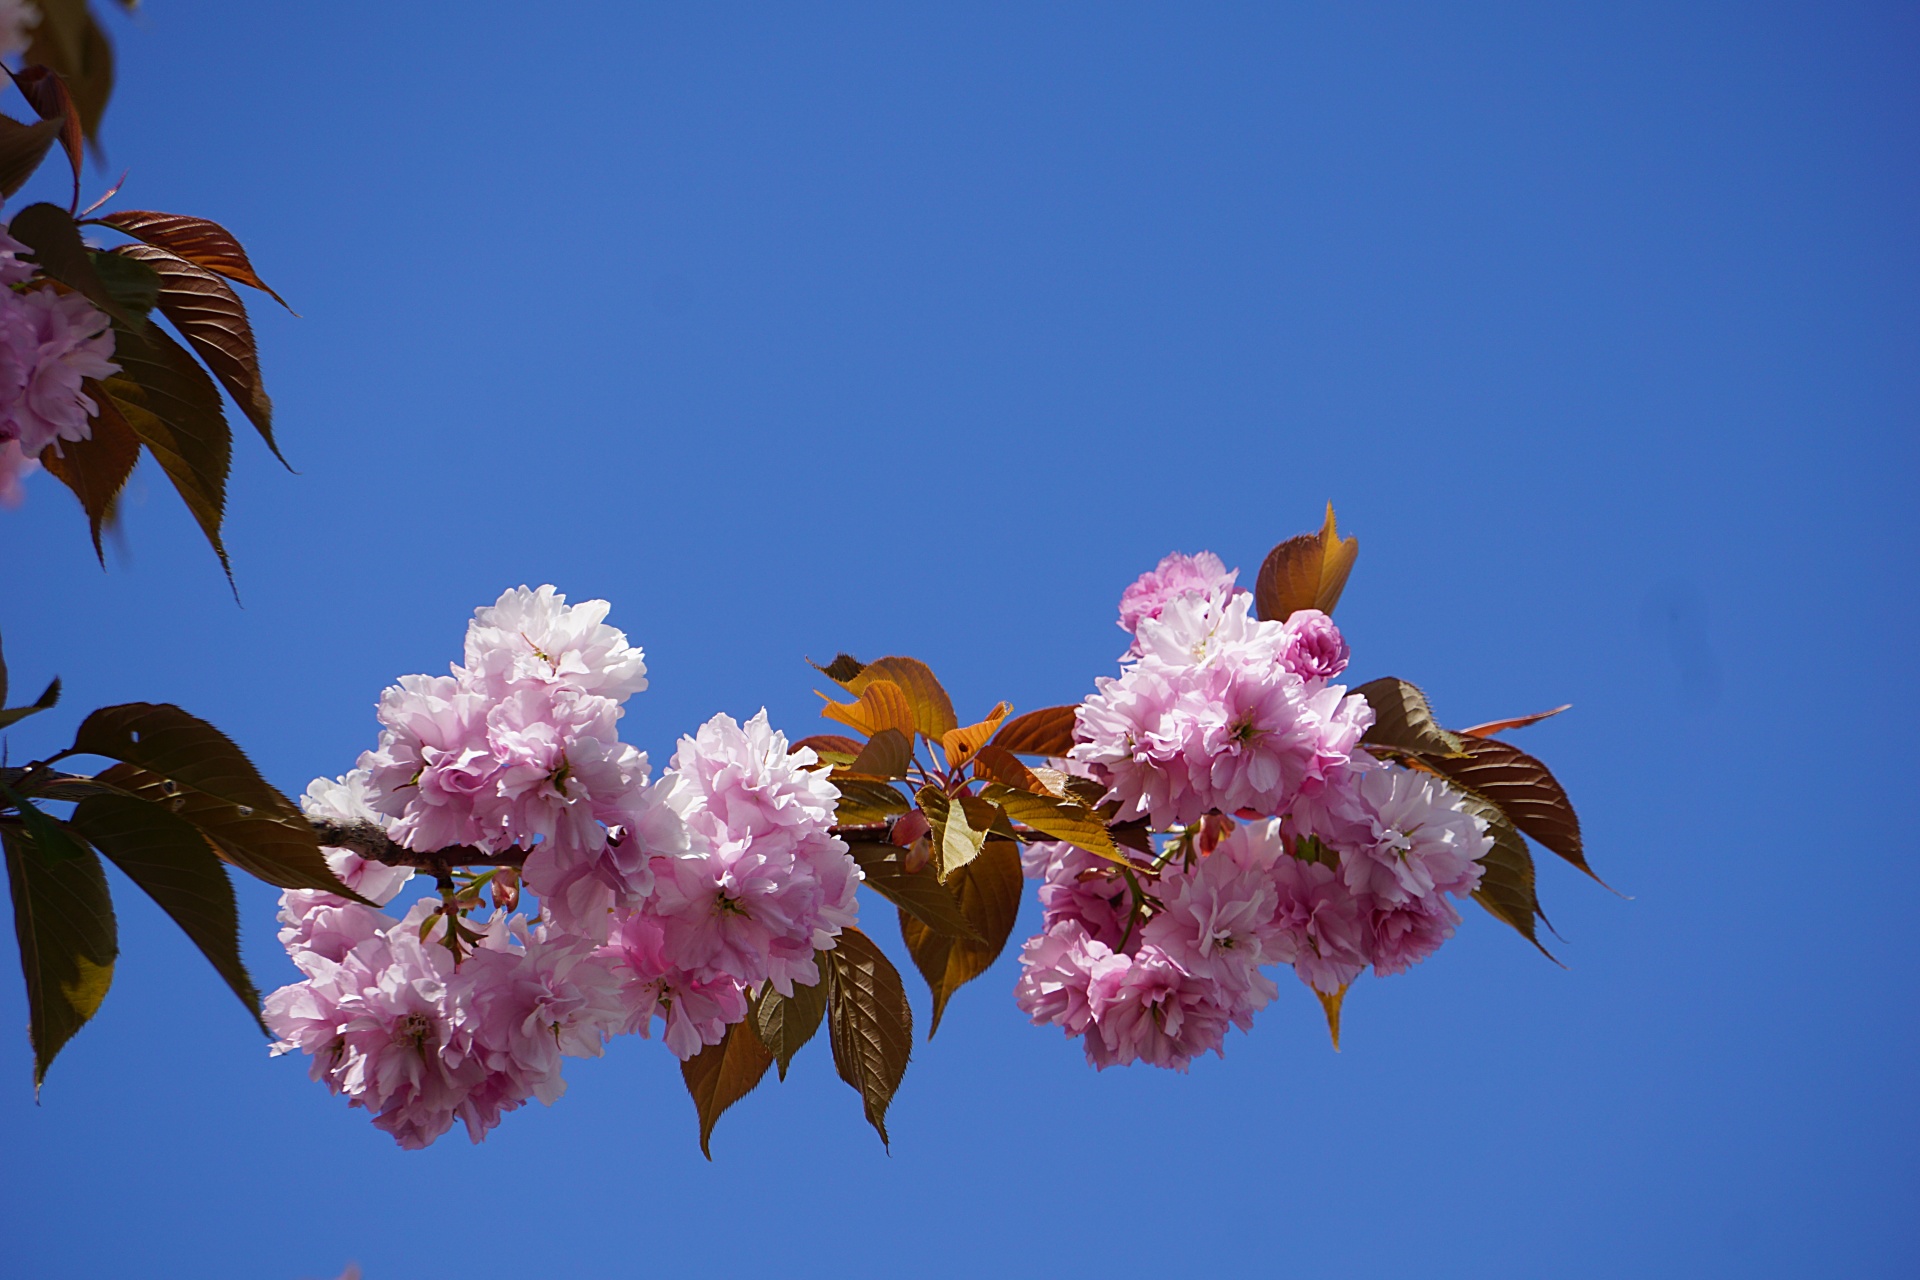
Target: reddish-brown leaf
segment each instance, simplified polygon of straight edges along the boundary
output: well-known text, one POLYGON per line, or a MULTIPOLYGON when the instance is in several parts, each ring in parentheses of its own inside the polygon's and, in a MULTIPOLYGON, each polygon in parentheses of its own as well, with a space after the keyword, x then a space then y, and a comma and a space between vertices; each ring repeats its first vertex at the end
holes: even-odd
POLYGON ((84 136, 93 141, 98 155, 100 125, 114 87, 115 69, 111 42, 85 3, 75 0, 54 0, 39 5, 42 16, 24 56, 25 63, 49 66, 63 78, 77 109, 84 136))
POLYGON ((903 1078, 911 1055, 912 1013, 898 971, 876 945, 857 928, 845 928, 838 937, 836 946, 823 957, 829 985, 828 1025, 834 1060, 840 1076, 861 1095, 866 1116, 886 1145, 885 1113, 903 1078))
POLYGON ((910 740, 916 731, 913 706, 900 686, 889 680, 874 680, 865 683, 855 703, 839 703, 828 700, 821 713, 824 717, 838 721, 869 737, 885 728, 897 729, 910 740))
POLYGON ((900 688, 910 705, 916 729, 930 741, 938 742, 945 733, 959 726, 950 698, 927 664, 909 657, 888 656, 862 667, 842 684, 858 696, 875 681, 890 681, 900 688))
POLYGON ((230 285, 218 275, 167 250, 143 243, 116 247, 113 254, 146 264, 160 277, 159 309, 187 340, 285 466, 285 462, 272 433, 272 405, 263 385, 254 336, 245 307, 230 285))
POLYGON ((261 280, 236 238, 222 226, 209 220, 190 216, 139 210, 127 210, 104 215, 99 221, 134 238, 166 250, 219 275, 261 290, 286 306, 285 300, 261 280))
POLYGON ((1328 504, 1324 527, 1319 533, 1298 535, 1276 546, 1263 562, 1254 587, 1255 606, 1260 618, 1282 621, 1299 609, 1314 608, 1331 615, 1340 598, 1357 554, 1357 538, 1339 538, 1332 503, 1328 504))
POLYGON ((936 935, 980 942, 984 941, 962 910, 959 903, 929 865, 910 870, 906 864, 907 850, 891 843, 856 840, 848 842, 849 851, 862 869, 864 885, 881 894, 936 935))
POLYGON ((993 745, 1011 753, 1057 757, 1063 757, 1072 749, 1077 706, 1056 706, 1031 711, 1014 717, 1003 724, 992 740, 993 745))
POLYGON ((720 1115, 759 1084, 775 1057, 746 1021, 730 1025, 719 1043, 707 1046, 698 1054, 682 1063, 683 1079, 696 1107, 702 1153, 711 1161, 710 1137, 720 1115))
POLYGON ((74 492, 87 515, 95 551, 104 567, 102 532, 116 520, 116 501, 139 458, 140 442, 109 396, 94 394, 98 410, 91 422, 90 439, 62 443, 60 454, 50 447, 41 455, 42 465, 74 492))
POLYGON ((985 720, 965 727, 953 729, 942 735, 941 742, 950 769, 956 770, 963 767, 981 747, 991 739, 1011 710, 1010 703, 999 702, 985 720))
POLYGON ((38 168, 54 141, 60 136, 64 122, 53 120, 43 120, 30 126, 0 114, 0 198, 11 197, 38 168))
POLYGON ((77 208, 80 194, 84 137, 80 114, 62 77, 48 67, 35 65, 10 73, 14 82, 42 121, 60 121, 62 145, 70 160, 73 183, 73 208, 77 208))
POLYGON ((862 742, 844 735, 830 734, 817 734, 803 738, 792 744, 791 750, 796 752, 803 748, 811 749, 824 757, 825 753, 843 754, 849 757, 857 757, 862 749, 862 742))
POLYGON ((912 736, 895 728, 882 728, 875 733, 846 768, 846 773, 880 779, 897 779, 905 776, 912 762, 912 736))
POLYGON ((911 956, 932 991, 934 1003, 929 1039, 938 1029, 946 1003, 960 986, 984 973, 1000 955, 1016 921, 1024 883, 1017 843, 997 839, 988 841, 983 852, 947 880, 945 888, 957 902, 960 912, 980 939, 977 943, 938 932, 903 909, 900 913, 901 931, 911 956))
POLYGON ((1462 734, 1480 737, 1491 736, 1507 730, 1527 727, 1557 715, 1569 709, 1572 704, 1564 704, 1549 710, 1526 716, 1483 723, 1461 730, 1462 734))
POLYGON ((1425 763, 1457 784, 1498 806, 1516 827, 1590 876, 1599 880, 1585 859, 1579 821, 1566 792, 1542 762, 1499 739, 1468 736, 1461 739, 1464 755, 1459 758, 1428 758, 1425 763))
POLYGON ((1008 787, 1042 795, 1055 795, 1036 773, 1003 748, 994 743, 988 743, 980 748, 972 760, 974 777, 983 781, 996 782, 1008 787))

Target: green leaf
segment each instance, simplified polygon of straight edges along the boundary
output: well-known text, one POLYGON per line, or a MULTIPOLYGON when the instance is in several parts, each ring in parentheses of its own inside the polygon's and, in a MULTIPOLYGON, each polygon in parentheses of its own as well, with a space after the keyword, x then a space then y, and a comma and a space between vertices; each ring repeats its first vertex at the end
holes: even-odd
POLYGON ((47 859, 21 829, 0 826, 13 904, 15 929, 27 990, 36 1095, 56 1054, 99 1009, 110 986, 117 952, 117 933, 108 887, 98 859, 91 851, 63 860, 47 859))
POLYGON ((894 779, 905 777, 912 762, 912 740, 897 728, 882 728, 876 732, 862 748, 848 769, 849 773, 877 778, 894 779))
POLYGON ((912 1014, 899 973, 871 939, 857 929, 847 928, 840 933, 835 947, 825 955, 828 983, 828 1023, 830 1040, 838 1073, 862 1098, 865 1115, 886 1145, 885 1114, 902 1080, 910 1058, 912 1039, 912 1014))
POLYGON ((891 844, 853 840, 847 847, 862 869, 865 883, 937 935, 980 942, 985 940, 962 910, 961 905, 930 866, 911 872, 905 866, 905 850, 891 844))
POLYGON ((218 556, 231 582, 231 570, 221 537, 226 483, 231 461, 231 435, 216 386, 190 355, 155 325, 145 325, 139 334, 116 322, 116 359, 122 371, 100 383, 134 433, 160 464, 218 556))
POLYGON ((914 961, 932 991, 934 1004, 929 1040, 938 1029, 946 1003, 960 986, 984 973, 1000 955, 1015 923, 1024 886, 1018 844, 1010 840, 990 840, 981 854, 947 881, 947 888, 980 941, 972 942, 940 934, 902 909, 899 917, 903 938, 914 961))
POLYGON ((150 896, 190 938, 262 1028, 260 997, 241 959, 238 911, 233 887, 223 866, 198 828, 159 805, 119 795, 101 793, 80 801, 69 824, 150 896))
POLYGON ((61 136, 64 123, 59 120, 42 120, 32 125, 27 125, 8 116, 0 115, 0 198, 10 198, 40 166, 55 140, 61 136))
MULTIPOLYGON (((4 728, 29 716, 51 708, 57 704, 61 691, 61 682, 56 676, 32 704, 0 711, 0 728, 4 728)), ((0 699, 4 699, 4 685, 0 683, 0 699)))
POLYGON ((1007 721, 993 737, 992 744, 1006 751, 1018 754, 1064 757, 1073 748, 1077 706, 1054 706, 1024 713, 1007 721))
POLYGON ((1516 827, 1603 885, 1585 859, 1579 820, 1563 787, 1541 761, 1501 740, 1470 736, 1462 738, 1462 758, 1429 760, 1424 762, 1460 787, 1477 794, 1498 807, 1516 827))
POLYGON ((1013 821, 1023 823, 1055 839, 1066 841, 1086 851, 1125 865, 1131 865, 1115 844, 1104 822, 1099 815, 1074 800, 1034 794, 992 782, 982 791, 985 798, 1001 806, 1013 821))
POLYGON ((930 840, 938 861, 940 875, 943 880, 978 856, 986 840, 988 824, 974 825, 966 804, 956 804, 936 786, 928 785, 918 792, 920 807, 930 825, 930 840))
POLYGON ((1463 750, 1461 737, 1442 728, 1435 718, 1424 694, 1415 684, 1393 677, 1382 677, 1357 687, 1353 692, 1363 696, 1374 711, 1375 723, 1362 735, 1362 745, 1381 747, 1423 756, 1458 756, 1463 750))
POLYGON ((316 889, 361 902, 367 901, 338 880, 326 862, 310 824, 302 817, 294 818, 230 802, 131 765, 111 766, 97 780, 146 802, 158 805, 196 827, 219 858, 267 883, 283 888, 316 889))
POLYGON ((698 1054, 682 1063, 683 1079, 696 1107, 702 1152, 711 1162, 710 1137, 720 1115, 759 1084, 774 1058, 754 1030, 743 1022, 730 1025, 719 1043, 707 1046, 698 1054))
POLYGON ((865 665, 852 677, 842 682, 850 692, 860 696, 874 681, 890 681, 901 689, 910 705, 915 728, 930 741, 939 741, 945 733, 959 727, 950 697, 926 663, 909 657, 889 656, 865 665))
POLYGON ((851 826, 870 825, 886 822, 891 816, 905 812, 912 806, 898 789, 885 783, 848 779, 835 779, 835 785, 841 794, 836 810, 835 823, 851 826))
POLYGON ((255 339, 247 312, 237 293, 219 275, 163 249, 144 244, 123 245, 104 258, 135 263, 154 274, 157 306, 187 341, 254 426, 282 465, 287 465, 272 433, 272 405, 262 382, 255 339))
POLYGON ((811 986, 795 985, 792 996, 782 996, 770 986, 764 989, 753 1003, 752 1016, 754 1029, 777 1063, 779 1078, 783 1080, 796 1052, 815 1035, 823 1020, 827 1003, 826 952, 815 955, 821 976, 819 982, 811 986))
POLYGON ((1254 586, 1254 601, 1259 618, 1282 621, 1298 610, 1312 608, 1331 615, 1342 593, 1357 554, 1357 538, 1339 538, 1332 504, 1328 503, 1323 529, 1318 533, 1298 535, 1276 546, 1264 560, 1254 586))
POLYGON ((41 459, 44 468, 74 493, 86 514, 97 557, 104 568, 103 531, 114 524, 120 494, 138 461, 141 444, 115 403, 96 384, 88 389, 97 407, 88 440, 62 443, 62 453, 46 450, 41 459))
POLYGON ((1473 896, 1489 913, 1513 927, 1550 959, 1554 959, 1537 937, 1535 920, 1544 918, 1540 911, 1535 889, 1535 871, 1532 858, 1525 841, 1497 807, 1478 797, 1469 794, 1465 796, 1467 807, 1487 821, 1495 845, 1479 860, 1484 868, 1481 881, 1473 896))

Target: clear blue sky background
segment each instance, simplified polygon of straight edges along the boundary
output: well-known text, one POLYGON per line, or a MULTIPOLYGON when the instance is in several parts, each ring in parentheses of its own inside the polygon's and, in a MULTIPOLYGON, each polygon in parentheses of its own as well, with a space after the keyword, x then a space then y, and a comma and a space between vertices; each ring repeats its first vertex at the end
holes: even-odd
MULTIPOLYGON (((228 525, 243 608, 159 477, 136 478, 125 555, 100 572, 73 501, 44 476, 0 526, 10 584, 0 622, 17 686, 62 674, 68 703, 9 735, 16 759, 59 744, 90 706, 170 699, 224 726, 288 792, 353 765, 385 682, 456 658, 467 612, 522 581, 608 599, 654 671, 625 724, 658 761, 707 714, 767 708, 796 735, 819 727, 805 655, 911 653, 932 662, 965 710, 1074 701, 1113 666, 1118 591, 1166 550, 1213 548, 1245 571, 1333 500, 1363 549, 1341 611, 1360 675, 1415 678, 1455 724, 1575 703, 1524 741, 1553 763, 1583 811, 1593 861, 1630 902, 1547 860, 1540 879, 1565 971, 1478 910, 1435 960, 1350 994, 1342 1054, 1298 985, 1193 1074, 1090 1070, 1056 1031, 1028 1028, 1011 1001, 1012 955, 955 1000, 938 1040, 917 1047, 884 1154, 820 1044, 724 1119, 706 1164, 672 1057, 637 1039, 570 1069, 565 1099, 515 1115, 486 1143, 406 1153, 264 1045, 207 966, 123 881, 121 975, 34 1105, 24 1035, 0 1035, 0 1217, 9 1277, 331 1277, 356 1258, 372 1280, 424 1275, 1103 1275, 1183 1269, 1298 1276, 1911 1276, 1919 1265, 1912 777, 1920 14, 1910 5, 1078 6, 278 5, 158 1, 117 31, 123 75, 105 135, 122 205, 207 214, 232 226, 304 319, 255 312, 292 476, 240 439, 228 525)), ((268 889, 242 885, 247 953, 264 986, 287 980, 268 889)), ((0 979, 0 1027, 26 1023, 10 958, 0 979)), ((868 906, 876 935, 900 953, 890 911, 868 906)))

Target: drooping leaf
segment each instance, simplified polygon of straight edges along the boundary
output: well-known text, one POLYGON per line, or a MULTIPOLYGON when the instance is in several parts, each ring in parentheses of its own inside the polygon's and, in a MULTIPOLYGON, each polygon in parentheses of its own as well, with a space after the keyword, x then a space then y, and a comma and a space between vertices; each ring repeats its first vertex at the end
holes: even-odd
POLYGON ((1460 734, 1478 737, 1486 737, 1508 730, 1523 728, 1536 724, 1570 709, 1572 703, 1563 705, 1541 712, 1530 715, 1479 724, 1461 730, 1460 734))
POLYGON ((965 803, 955 803, 936 786, 928 785, 918 793, 919 806, 930 824, 930 838, 938 863, 940 876, 944 880, 979 855, 987 838, 987 825, 974 825, 965 803))
POLYGON ((80 114, 63 79, 48 67, 32 65, 10 74, 17 87, 42 121, 58 121, 61 128, 61 143, 69 158, 73 184, 73 209, 78 207, 82 171, 83 131, 80 114))
POLYGON ((115 252, 89 251, 93 267, 108 292, 128 313, 146 317, 158 303, 161 290, 161 277, 153 267, 136 258, 115 252))
POLYGON ((996 783, 987 785, 983 793, 984 797, 1001 806, 1015 822, 1023 823, 1055 839, 1066 841, 1088 852, 1124 864, 1128 861, 1117 849, 1104 821, 1096 813, 1073 800, 1020 791, 996 783))
POLYGON ((225 486, 231 459, 231 435, 216 386, 190 355, 155 325, 148 325, 137 335, 117 323, 115 358, 123 370, 99 384, 131 428, 157 459, 232 578, 220 531, 224 512, 225 486))
POLYGON ((992 744, 1011 753, 1063 758, 1072 749, 1077 706, 1054 706, 1024 713, 1007 721, 992 739, 992 744))
POLYGON ((894 787, 885 783, 843 778, 835 783, 842 795, 836 809, 836 824, 848 826, 883 824, 893 815, 906 812, 911 806, 906 798, 894 787))
POLYGON ((942 885, 939 877, 930 866, 911 871, 905 866, 906 850, 891 844, 867 841, 849 841, 849 850, 862 869, 865 883, 937 935, 983 942, 983 938, 966 916, 954 894, 942 885))
POLYGON ((87 850, 69 831, 65 824, 47 814, 5 782, 0 780, 0 801, 15 809, 14 819, 24 828, 26 835, 46 858, 53 861, 62 861, 80 858, 87 850))
POLYGON ((848 725, 863 735, 870 736, 884 729, 895 729, 910 739, 915 732, 914 711, 902 689, 892 681, 876 680, 866 683, 854 703, 839 703, 828 700, 821 715, 848 725))
MULTIPOLYGON (((10 234, 33 250, 32 261, 42 274, 65 285, 86 297, 116 322, 137 331, 145 326, 145 318, 116 299, 99 275, 72 214, 55 205, 43 202, 26 206, 15 214, 8 226, 10 234)), ((120 356, 116 342, 116 360, 120 356)))
POLYGON ((20 828, 0 827, 14 910, 14 924, 27 989, 36 1094, 55 1055, 97 1011, 110 986, 117 953, 117 931, 108 888, 99 860, 91 851, 60 860, 47 859, 20 828))
POLYGON ((873 778, 894 779, 905 777, 912 762, 912 737, 897 729, 889 727, 878 730, 869 740, 848 767, 848 772, 873 778))
POLYGON ((1312 608, 1331 615, 1342 593, 1357 554, 1357 538, 1339 538, 1332 504, 1328 503, 1324 527, 1319 533, 1298 535, 1276 546, 1263 562, 1254 587, 1255 608, 1262 619, 1283 621, 1295 611, 1312 608))
POLYGON ((81 723, 71 750, 78 754, 101 756, 136 766, 148 772, 191 787, 215 799, 305 824, 300 809, 264 780, 241 749, 212 725, 171 704, 131 703, 97 709, 81 723))
POLYGON ((113 794, 99 794, 80 801, 69 820, 73 828, 139 886, 175 921, 212 965, 262 1028, 260 997, 242 961, 239 944, 239 917, 234 891, 224 867, 196 826, 157 804, 113 794))
POLYGON ((0 115, 0 198, 10 198, 40 166, 55 140, 60 137, 65 123, 59 120, 42 120, 32 125, 25 124, 8 116, 0 115))
MULTIPOLYGON (((0 710, 0 728, 4 728, 27 717, 57 705, 61 691, 61 682, 56 676, 33 703, 18 707, 0 710)), ((4 699, 4 685, 0 683, 0 699, 4 699)))
POLYGON ((682 1063, 683 1079, 696 1107, 702 1153, 711 1162, 710 1137, 720 1115, 758 1085, 775 1058, 753 1029, 744 1022, 730 1025, 719 1043, 707 1046, 698 1054, 682 1063))
POLYGON ((1534 864, 1524 839, 1497 807, 1476 796, 1465 795, 1467 806, 1488 822, 1494 845, 1480 860, 1483 870, 1481 881, 1473 896, 1489 913, 1513 927, 1550 959, 1555 959, 1538 939, 1535 921, 1542 918, 1536 894, 1534 864))
POLYGON ((85 136, 94 142, 97 154, 101 121, 114 87, 114 61, 111 42, 84 0, 37 0, 43 18, 33 33, 24 62, 49 66, 63 78, 77 108, 85 136))
POLYGON ((988 841, 981 854, 948 880, 946 887, 980 940, 972 941, 939 933, 903 909, 899 915, 903 938, 917 967, 930 986, 934 1000, 929 1039, 937 1032, 946 1003, 960 986, 984 973, 1003 951, 1018 913, 1024 883, 1017 843, 997 839, 988 841))
POLYGON ((865 1115, 886 1145, 885 1114, 902 1080, 910 1058, 912 1041, 912 1014, 899 973, 872 940, 856 928, 843 929, 835 947, 825 955, 829 983, 827 1020, 834 1059, 839 1075, 861 1095, 865 1115))
POLYGON ((1044 795, 1053 794, 1040 777, 1009 752, 994 743, 988 743, 980 748, 972 759, 974 777, 986 781, 995 782, 1016 789, 1044 795))
POLYGON ((1563 787, 1542 762, 1504 741, 1474 736, 1463 738, 1463 758, 1430 759, 1426 763, 1464 789, 1470 790, 1498 806, 1517 828, 1599 882, 1585 858, 1579 820, 1563 787))
POLYGON ((1411 683, 1394 677, 1381 677, 1352 690, 1366 699, 1375 714, 1375 722, 1362 736, 1362 744, 1382 747, 1424 756, 1457 756, 1463 749, 1460 737, 1442 728, 1435 719, 1424 693, 1411 683))
POLYGON ((1338 1053, 1340 1046, 1340 1022, 1342 1005, 1350 984, 1341 986, 1335 993, 1330 994, 1314 989, 1326 1015, 1333 1048, 1338 1053))
POLYGON ((889 656, 863 666, 858 673, 844 683, 848 690, 858 695, 876 681, 890 681, 902 689, 912 709, 913 722, 919 733, 931 741, 938 742, 945 733, 958 726, 951 699, 926 663, 909 657, 889 656))
POLYGON ((260 279, 236 238, 222 226, 203 218, 141 210, 126 210, 104 215, 99 221, 131 237, 169 252, 228 279, 259 289, 286 306, 285 301, 260 279))
POLYGON ((103 394, 93 395, 98 410, 91 422, 91 436, 87 440, 62 442, 60 454, 48 449, 41 456, 42 465, 74 493, 86 513, 96 554, 104 568, 103 530, 113 525, 119 496, 139 459, 140 442, 110 397, 103 394))
POLYGON ((784 1079, 794 1055, 815 1035, 823 1020, 827 1004, 827 967, 826 952, 816 954, 816 961, 821 973, 820 981, 812 986, 795 985, 792 996, 782 996, 769 985, 755 1000, 752 1013, 754 1028, 776 1063, 780 1080, 784 1079))
POLYGON ((262 381, 254 335, 243 302, 221 276, 166 250, 144 244, 121 245, 109 257, 136 262, 156 273, 157 303, 163 315, 177 328, 254 426, 275 455, 286 465, 272 433, 272 405, 262 381))
POLYGON ((106 769, 97 780, 127 794, 162 807, 199 829, 214 855, 265 882, 281 888, 318 889, 357 901, 366 901, 339 881, 321 855, 315 834, 304 818, 234 803, 131 765, 121 764, 106 769))
POLYGON ((975 724, 949 731, 941 737, 943 751, 947 758, 949 769, 959 770, 991 739, 1011 710, 1011 705, 1003 701, 998 703, 986 719, 975 724))

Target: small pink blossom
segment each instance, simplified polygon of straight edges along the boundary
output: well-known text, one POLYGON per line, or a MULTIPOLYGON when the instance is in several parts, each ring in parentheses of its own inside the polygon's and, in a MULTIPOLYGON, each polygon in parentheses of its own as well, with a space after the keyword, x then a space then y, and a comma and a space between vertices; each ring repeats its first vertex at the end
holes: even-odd
POLYGON ((1284 665, 1303 678, 1329 680, 1341 674, 1348 664, 1350 653, 1349 646, 1329 616, 1316 609, 1301 609, 1289 616, 1284 624, 1287 643, 1281 659, 1284 665))
POLYGON ((494 605, 477 609, 466 638, 465 669, 471 687, 499 698, 519 688, 564 688, 621 702, 647 687, 643 650, 630 646, 624 633, 603 623, 611 607, 605 600, 588 600, 568 607, 565 596, 549 584, 533 591, 524 586, 504 593, 494 605))
POLYGON ((1231 1011, 1216 1000, 1214 984, 1192 977, 1155 947, 1142 946, 1123 969, 1107 968, 1089 983, 1088 997, 1093 1024, 1083 1039, 1089 1060, 1098 1069, 1140 1062, 1184 1072, 1192 1059, 1210 1051, 1221 1055, 1225 1034, 1232 1022, 1231 1011))
POLYGON ((1094 1017, 1090 991, 1095 979, 1125 971, 1129 964, 1126 956, 1115 954, 1108 945, 1090 936, 1080 922, 1062 918, 1024 944, 1021 954, 1021 973, 1015 988, 1016 1003, 1037 1024, 1053 1023, 1062 1027, 1070 1037, 1087 1033, 1094 1017))
POLYGON ((97 405, 83 390, 83 379, 106 377, 120 369, 112 360, 115 339, 107 317, 79 294, 40 289, 19 292, 0 288, 0 441, 17 440, 23 453, 35 457, 51 445, 88 439, 97 405))
MULTIPOLYGON (((1361 905, 1331 865, 1288 857, 1274 861, 1275 885, 1279 895, 1273 951, 1275 958, 1292 965, 1298 978, 1317 991, 1331 995, 1349 984, 1370 963, 1368 924, 1361 905)), ((1255 823, 1242 828, 1249 839, 1279 841, 1278 823, 1255 823)))
POLYGON ((1169 601, 1185 595, 1206 596, 1245 590, 1234 587, 1238 570, 1227 570, 1218 556, 1204 551, 1192 556, 1174 552, 1164 557, 1153 571, 1144 574, 1126 589, 1121 598, 1119 625, 1130 633, 1137 633, 1142 622, 1158 618, 1169 601))

